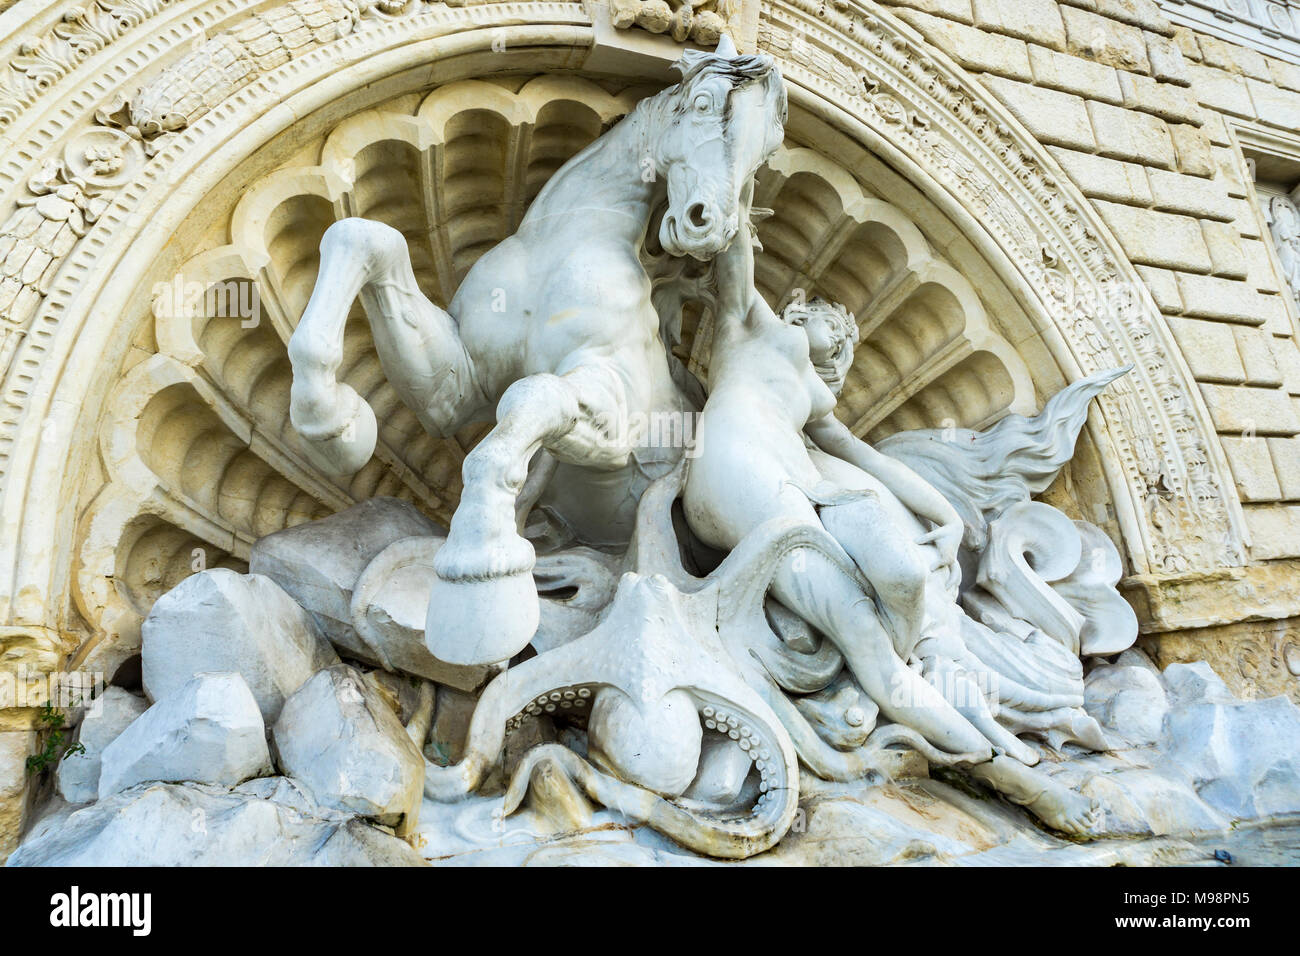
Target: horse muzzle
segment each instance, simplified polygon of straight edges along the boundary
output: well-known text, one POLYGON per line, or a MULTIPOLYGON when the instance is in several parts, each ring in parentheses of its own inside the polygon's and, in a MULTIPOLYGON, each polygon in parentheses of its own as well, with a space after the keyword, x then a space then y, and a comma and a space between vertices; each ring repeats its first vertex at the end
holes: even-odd
POLYGON ((679 216, 671 212, 665 215, 660 230, 660 242, 665 251, 674 256, 690 256, 702 261, 708 261, 726 248, 737 232, 738 220, 737 215, 723 216, 714 202, 695 201, 687 206, 683 215, 679 216))

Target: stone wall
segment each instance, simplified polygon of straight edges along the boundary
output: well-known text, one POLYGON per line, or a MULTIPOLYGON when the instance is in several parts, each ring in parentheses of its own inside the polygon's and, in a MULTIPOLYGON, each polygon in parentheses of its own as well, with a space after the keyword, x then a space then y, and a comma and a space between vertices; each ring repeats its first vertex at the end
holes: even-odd
POLYGON ((1152 0, 883 0, 902 19, 973 74, 1044 144, 1115 234, 1165 316, 1207 404, 1243 508, 1249 539, 1249 568, 1154 581, 1131 578, 1124 589, 1139 611, 1148 647, 1160 663, 1208 659, 1236 691, 1249 697, 1300 693, 1300 654, 1294 646, 1300 605, 1293 587, 1300 547, 1300 352, 1296 338, 1296 309, 1250 180, 1253 170, 1242 141, 1289 140, 1300 127, 1300 66, 1171 23, 1152 0))
POLYGON ((1247 167, 1232 127, 1241 122, 1287 132, 1300 128, 1300 67, 1171 24, 1150 0, 885 0, 901 18, 981 80, 1054 155, 1065 172, 1094 204, 1133 262, 1167 318, 1208 406, 1243 503, 1254 562, 1300 557, 1300 351, 1297 347, 1294 305, 1278 272, 1260 212, 1248 198, 1247 167))
MULTIPOLYGON (((1297 312, 1252 188, 1248 158, 1273 139, 1295 150, 1295 163, 1269 175, 1300 175, 1300 67, 1170 23, 1151 0, 837 0, 823 8, 801 2, 763 4, 769 27, 773 10, 785 31, 824 29, 848 37, 837 23, 888 9, 927 45, 945 53, 1014 115, 1087 199, 1151 292, 1199 389, 1222 448, 1211 449, 1209 468, 1241 500, 1250 546, 1242 568, 1207 559, 1187 574, 1136 574, 1124 582, 1153 654, 1161 663, 1208 658, 1235 690, 1246 695, 1297 694, 1300 661, 1300 430, 1300 351, 1296 344, 1297 312)), ((27 15, 23 30, 52 36, 51 49, 68 55, 38 62, 14 53, 0 84, 0 117, 42 118, 28 146, 10 149, 0 188, 16 229, 30 225, 8 202, 21 192, 26 209, 49 192, 78 207, 41 250, 48 274, 21 274, 23 323, 0 319, 0 372, 23 398, 45 400, 53 386, 35 380, 40 363, 24 360, 19 348, 55 341, 56 323, 25 325, 35 315, 81 321, 91 309, 78 283, 111 245, 91 229, 96 215, 120 222, 129 203, 196 180, 198 171, 139 174, 88 173, 85 153, 71 149, 76 123, 102 137, 122 119, 108 109, 112 93, 130 95, 189 44, 221 30, 275 3, 131 0, 140 17, 103 28, 111 3, 96 4, 91 26, 57 23, 58 4, 11 10, 9 23, 27 15), (101 191, 89 199, 60 179, 27 186, 42 162, 66 147, 76 169, 101 191), (64 264, 73 249, 83 258, 64 264)), ((474 21, 485 35, 491 23, 520 32, 520 48, 533 44, 529 69, 547 52, 546 69, 612 72, 609 36, 588 7, 558 1, 552 4, 491 4, 492 10, 462 10, 462 4, 406 4, 412 14, 427 15, 418 30, 373 14, 347 38, 304 39, 283 72, 314 69, 323 48, 389 35, 423 36, 422 64, 434 58, 434 22, 474 21)), ((66 582, 86 564, 72 553, 74 532, 49 534, 38 522, 20 546, 0 540, 0 570, 12 572, 9 550, 53 548, 49 574, 13 575, 13 588, 0 587, 0 655, 9 669, 30 659, 33 672, 56 670, 85 636, 66 582)), ((947 143, 938 132, 973 100, 936 98, 931 111, 889 128, 896 141, 919 152, 938 143, 970 173, 980 195, 1013 188, 1051 200, 1024 218, 1043 232, 1025 232, 1035 260, 1044 235, 1070 230, 1045 213, 1069 206, 1034 177, 1042 167, 997 166, 977 135, 947 143)), ((22 763, 37 744, 34 709, 0 710, 0 858, 16 834, 27 801, 22 763)), ((808 50, 768 47, 793 72, 807 61, 803 90, 815 89, 838 109, 885 121, 891 114, 867 111, 851 55, 828 58, 825 38, 808 50), (829 63, 819 87, 810 79, 824 59, 829 63)), ((15 461, 68 438, 62 429, 99 401, 61 399, 45 411, 4 412, 0 430, 34 420, 43 426, 16 443, 15 461)), ((288 109, 261 86, 201 104, 212 111, 212 143, 235 135, 218 127, 228 112, 247 111, 246 128, 288 109)), ((23 516, 50 505, 31 496, 0 466, 0 518, 15 542, 23 516)), ((70 465, 62 476, 53 473, 45 494, 78 501, 83 475, 70 465)), ((105 542, 105 593, 116 594, 118 538, 105 542)), ((653 41, 641 58, 662 65, 676 49, 666 36, 638 38, 653 41)), ((876 72, 906 76, 904 57, 886 49, 876 72)), ((109 387, 102 365, 79 365, 101 398, 109 387)), ((147 137, 128 147, 141 163, 165 142, 147 137)), ((976 218, 1025 213, 1006 201, 971 213, 976 218)), ((86 451, 87 503, 103 464, 86 451)), ((152 351, 150 325, 140 339, 116 338, 141 355, 152 351)), ((1093 227, 1071 218, 1078 231, 1066 244, 1085 245, 1093 227)), ((124 223, 129 247, 144 216, 124 223)), ((187 569, 192 543, 187 537, 176 549, 187 569)), ((750 0, 744 8, 756 32, 759 4, 750 0)), ((94 443, 89 431, 75 439, 88 449, 94 443)), ((881 89, 874 98, 894 103, 893 94, 881 89)), ((1015 341, 1042 349, 1027 333, 1015 341)), ((147 482, 137 482, 141 495, 154 493, 147 482)), ((125 310, 105 307, 102 316, 117 316, 125 310)), ((990 312, 999 305, 983 287, 990 312)), ((979 257, 973 244, 963 266, 979 257)), ((84 630, 107 631, 111 621, 84 630)), ((39 209, 57 208, 51 197, 39 209)))

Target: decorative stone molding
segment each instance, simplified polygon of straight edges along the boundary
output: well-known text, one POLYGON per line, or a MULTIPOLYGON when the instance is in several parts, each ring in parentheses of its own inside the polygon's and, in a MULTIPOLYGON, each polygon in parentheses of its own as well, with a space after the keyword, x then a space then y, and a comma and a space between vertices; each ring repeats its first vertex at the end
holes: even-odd
POLYGON ((1171 21, 1193 28, 1292 62, 1300 62, 1300 5, 1291 0, 1158 0, 1158 4, 1171 21))
POLYGON ((1199 398, 1153 300, 1126 261, 1098 238, 1107 230, 1055 171, 1053 162, 991 104, 883 14, 855 3, 840 12, 798 0, 766 6, 758 44, 791 64, 786 75, 800 83, 808 76, 820 91, 834 90, 847 109, 960 197, 960 205, 976 213, 1013 259, 1043 306, 1067 333, 1071 358, 1086 372, 1131 362, 1138 370, 1100 401, 1110 420, 1125 423, 1113 436, 1136 507, 1130 518, 1141 528, 1151 568, 1159 574, 1243 563, 1240 507, 1229 485, 1217 478, 1227 471, 1199 398))
POLYGON ((610 0, 609 5, 612 24, 617 29, 641 28, 653 34, 666 34, 679 43, 689 41, 701 47, 715 47, 723 32, 740 35, 742 0, 704 0, 696 5, 686 0, 670 3, 666 0, 610 0))
POLYGON ((126 100, 96 113, 98 122, 123 127, 131 136, 145 141, 150 152, 157 151, 153 139, 183 129, 214 106, 261 75, 306 52, 350 33, 362 15, 374 13, 401 13, 418 4, 411 2, 359 3, 354 0, 294 0, 281 8, 274 8, 245 18, 210 39, 198 36, 192 51, 126 100))
MULTIPOLYGON (((1058 181, 1050 160, 995 102, 873 7, 837 12, 779 4, 765 8, 762 46, 780 57, 799 106, 840 127, 917 176, 972 233, 991 260, 1011 263, 1009 277, 1047 321, 1044 337, 1059 367, 1057 383, 1109 364, 1138 360, 1140 367, 1089 428, 1101 452, 1130 560, 1136 569, 1158 572, 1240 561, 1240 538, 1230 489, 1216 487, 1212 472, 1223 470, 1196 394, 1156 312, 1103 228, 1058 181), (1126 289, 1137 299, 1106 315, 1089 305, 1126 289)), ((86 351, 107 335, 92 323, 84 340, 77 334, 91 316, 100 324, 140 307, 142 290, 102 294, 109 276, 121 275, 124 258, 139 265, 162 248, 147 230, 174 227, 178 216, 158 218, 159 208, 186 209, 256 144, 345 91, 453 50, 486 55, 495 42, 580 51, 566 62, 582 63, 582 45, 591 43, 591 17, 572 3, 513 3, 462 7, 417 3, 363 10, 362 26, 333 38, 304 27, 306 38, 278 63, 232 83, 225 99, 210 102, 192 91, 171 134, 143 105, 181 103, 162 94, 181 78, 164 68, 181 60, 197 33, 181 15, 206 24, 208 54, 231 49, 213 28, 252 31, 254 15, 272 38, 270 14, 229 1, 177 3, 155 24, 142 22, 73 70, 97 96, 70 94, 59 102, 79 107, 19 120, 28 145, 9 151, 0 184, 26 182, 14 173, 47 157, 63 159, 70 136, 96 137, 81 154, 81 176, 107 204, 98 223, 54 265, 27 327, 6 323, 6 349, 12 351, 0 421, 0 474, 6 482, 3 518, 8 540, 68 540, 67 515, 22 507, 29 481, 59 482, 76 435, 92 375, 59 378, 75 347, 86 351), (122 65, 150 63, 147 98, 122 65), (135 106, 148 132, 130 120, 135 106), (121 169, 109 146, 121 144, 121 169)), ((41 617, 68 592, 60 570, 67 558, 19 544, 4 559, 6 614, 41 617)), ((244 262, 247 281, 276 266, 255 254, 244 262)), ((278 334, 291 322, 292 308, 281 307, 270 323, 278 334)), ((1009 374, 1017 382, 1009 402, 1025 401, 1024 369, 1009 374)), ((328 206, 347 194, 335 183, 321 194, 328 206)), ((305 5, 336 26, 325 5, 305 5)), ((385 467, 410 477, 394 458, 385 467)), ((103 554, 87 565, 105 568, 103 554)), ((240 536, 230 534, 231 555, 240 536)))
POLYGON ((24 108, 30 105, 59 79, 73 71, 87 58, 102 50, 158 13, 174 0, 95 0, 83 7, 69 6, 60 21, 39 35, 23 37, 0 75, 0 131, 10 125, 24 108))

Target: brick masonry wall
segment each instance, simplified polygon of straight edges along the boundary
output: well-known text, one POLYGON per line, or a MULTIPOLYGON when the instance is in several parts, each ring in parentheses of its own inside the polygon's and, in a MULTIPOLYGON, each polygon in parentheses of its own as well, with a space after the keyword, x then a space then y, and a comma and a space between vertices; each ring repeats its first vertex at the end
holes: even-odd
POLYGON ((1300 556, 1300 359, 1293 304, 1274 264, 1260 216, 1250 197, 1243 158, 1228 126, 1233 117, 1290 132, 1300 131, 1300 67, 1171 24, 1150 0, 880 0, 899 17, 977 77, 1045 145, 1115 233, 1165 315, 1204 396, 1241 496, 1252 541, 1251 559, 1266 561, 1300 556))

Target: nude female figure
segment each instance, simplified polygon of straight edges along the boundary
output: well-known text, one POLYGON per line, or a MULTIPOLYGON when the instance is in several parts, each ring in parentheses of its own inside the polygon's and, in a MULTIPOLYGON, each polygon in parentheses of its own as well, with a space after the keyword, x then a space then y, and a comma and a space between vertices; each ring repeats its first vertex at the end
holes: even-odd
POLYGON ((851 361, 857 326, 842 308, 817 301, 775 314, 753 287, 753 247, 744 230, 716 262, 719 289, 706 403, 698 429, 697 456, 689 469, 683 502, 692 531, 709 545, 727 552, 768 519, 795 517, 825 529, 850 556, 872 587, 869 592, 820 553, 808 550, 790 555, 773 580, 771 595, 825 635, 842 654, 857 683, 888 719, 916 730, 935 747, 971 766, 974 774, 1058 829, 1082 834, 1093 826, 1096 804, 1030 767, 1038 755, 995 720, 982 698, 951 701, 925 679, 915 658, 928 622, 952 623, 961 576, 956 557, 964 527, 953 506, 915 472, 856 438, 833 412, 851 361))

